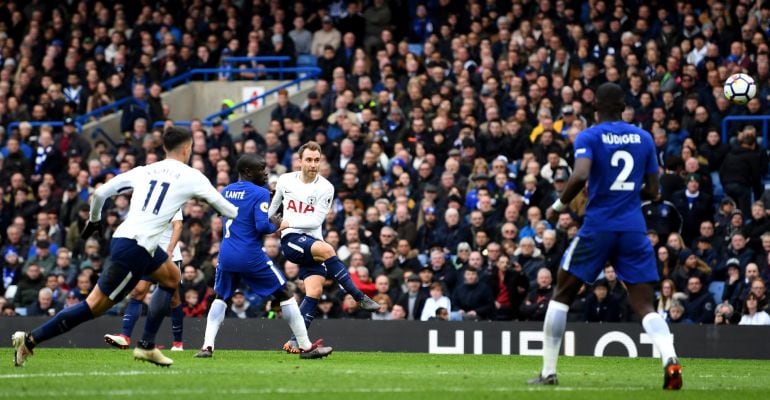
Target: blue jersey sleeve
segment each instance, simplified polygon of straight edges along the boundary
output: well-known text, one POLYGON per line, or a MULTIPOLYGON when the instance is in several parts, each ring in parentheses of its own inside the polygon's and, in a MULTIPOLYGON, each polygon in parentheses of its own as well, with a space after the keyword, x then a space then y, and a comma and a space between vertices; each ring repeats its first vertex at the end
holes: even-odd
POLYGON ((264 234, 269 234, 275 232, 276 228, 273 224, 269 222, 268 211, 270 203, 269 194, 266 190, 259 190, 257 196, 257 200, 254 206, 254 222, 257 232, 264 234))
POLYGON ((590 136, 586 130, 576 136, 574 147, 575 149, 574 155, 575 159, 582 158, 587 158, 593 160, 594 155, 591 149, 590 142, 589 138, 590 136))

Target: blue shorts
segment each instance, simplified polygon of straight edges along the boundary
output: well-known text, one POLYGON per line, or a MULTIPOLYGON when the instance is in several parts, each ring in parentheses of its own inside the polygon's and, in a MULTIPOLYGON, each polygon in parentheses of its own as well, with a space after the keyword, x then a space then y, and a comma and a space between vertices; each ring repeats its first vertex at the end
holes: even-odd
POLYGON ((255 294, 261 297, 265 297, 272 294, 282 287, 286 282, 284 275, 275 267, 272 261, 268 261, 266 267, 257 269, 253 271, 242 272, 236 271, 224 271, 221 266, 216 269, 215 284, 215 291, 219 297, 226 300, 230 299, 235 291, 242 282, 246 284, 251 290, 255 294))
POLYGON ((143 276, 151 274, 167 261, 168 256, 164 250, 157 248, 154 255, 150 255, 146 249, 138 245, 135 240, 126 238, 112 238, 110 248, 110 254, 111 265, 99 276, 98 285, 101 291, 113 301, 120 301, 132 290, 143 276))
POLYGON ((312 275, 318 275, 326 277, 327 273, 326 267, 321 263, 316 262, 313 258, 311 250, 313 243, 318 240, 306 234, 290 233, 281 238, 281 248, 286 259, 300 266, 299 278, 303 280, 312 275))
POLYGON ((644 232, 580 232, 570 244, 561 261, 561 268, 588 283, 594 282, 605 266, 607 262, 613 265, 619 280, 631 284, 658 282, 659 278, 654 251, 652 245, 644 232))

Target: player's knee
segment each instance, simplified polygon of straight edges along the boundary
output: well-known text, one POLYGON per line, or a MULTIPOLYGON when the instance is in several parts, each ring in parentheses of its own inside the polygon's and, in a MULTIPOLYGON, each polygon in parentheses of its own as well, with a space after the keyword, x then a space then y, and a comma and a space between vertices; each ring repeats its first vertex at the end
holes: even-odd
POLYGON ((314 258, 318 261, 323 261, 328 259, 336 255, 334 248, 328 243, 321 241, 316 241, 313 245, 311 249, 313 253, 314 258))
POLYGON ((149 290, 149 284, 145 281, 140 281, 137 285, 132 291, 130 295, 133 299, 140 301, 144 299, 147 294, 149 290))

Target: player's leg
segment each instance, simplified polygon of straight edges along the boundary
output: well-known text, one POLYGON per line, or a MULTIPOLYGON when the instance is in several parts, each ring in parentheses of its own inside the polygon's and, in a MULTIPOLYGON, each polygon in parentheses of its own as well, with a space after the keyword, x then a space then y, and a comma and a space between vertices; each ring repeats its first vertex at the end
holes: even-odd
POLYGON ((557 286, 550 302, 544 319, 543 330, 544 337, 543 346, 543 366, 539 376, 530 380, 529 384, 537 384, 554 385, 559 383, 556 377, 556 367, 563 336, 566 328, 567 314, 583 282, 588 281, 593 281, 603 266, 607 255, 607 247, 601 245, 610 238, 605 235, 597 234, 584 237, 579 236, 574 239, 563 256, 557 278, 557 286))
POLYGON ((131 343, 130 339, 135 325, 141 314, 143 305, 143 301, 149 290, 151 284, 148 280, 142 279, 137 284, 129 296, 129 301, 125 310, 122 322, 122 332, 119 334, 105 334, 104 339, 107 344, 122 349, 128 349, 131 343))
POLYGON ((181 277, 179 270, 168 258, 165 252, 161 249, 157 249, 148 269, 149 274, 157 283, 157 287, 151 299, 142 337, 134 351, 134 357, 139 360, 147 361, 160 366, 170 366, 174 362, 169 358, 164 356, 155 346, 155 338, 165 315, 169 312, 171 307, 175 307, 179 304, 178 287, 181 277))
POLYGON ((232 295, 236 285, 236 274, 222 270, 222 268, 217 268, 215 278, 215 291, 217 294, 209 309, 205 331, 203 344, 200 351, 196 355, 197 358, 207 358, 212 357, 216 338, 221 325, 224 320, 227 306, 225 299, 229 299, 232 295))
POLYGON ((326 357, 332 353, 334 348, 324 345, 323 339, 319 339, 311 343, 301 312, 293 295, 284 287, 275 292, 273 295, 276 301, 280 303, 282 311, 282 317, 289 325, 293 335, 297 342, 297 345, 300 350, 300 358, 305 359, 314 359, 326 357))
MULTIPOLYGON (((176 294, 180 298, 177 306, 172 308, 171 313, 171 326, 173 338, 173 343, 171 351, 183 351, 183 334, 184 312, 184 306, 181 300, 181 284, 176 294)), ((179 268, 181 274, 181 261, 177 261, 173 263, 179 268)))
POLYGON ((659 280, 655 258, 654 251, 645 234, 624 233, 621 238, 625 251, 619 254, 616 269, 618 278, 626 282, 629 293, 629 302, 635 313, 641 318, 643 327, 659 352, 664 369, 664 389, 678 390, 682 387, 681 367, 676 354, 671 333, 667 324, 660 314, 655 311, 652 306, 654 299, 654 283, 659 280))
POLYGON ((323 262, 331 276, 338 282, 347 293, 351 294, 364 310, 371 311, 376 311, 380 308, 379 304, 367 296, 356 287, 345 265, 338 258, 334 249, 331 245, 324 241, 316 240, 312 245, 311 250, 314 261, 319 262, 323 262))
POLYGON ((23 366, 26 359, 30 356, 37 345, 62 334, 85 322, 101 315, 114 305, 117 300, 124 298, 127 294, 138 282, 142 274, 124 265, 121 260, 131 259, 132 253, 131 244, 117 240, 113 240, 111 251, 113 264, 102 273, 96 286, 85 300, 73 307, 62 310, 47 322, 28 333, 18 331, 11 338, 16 351, 14 360, 15 366, 23 366))

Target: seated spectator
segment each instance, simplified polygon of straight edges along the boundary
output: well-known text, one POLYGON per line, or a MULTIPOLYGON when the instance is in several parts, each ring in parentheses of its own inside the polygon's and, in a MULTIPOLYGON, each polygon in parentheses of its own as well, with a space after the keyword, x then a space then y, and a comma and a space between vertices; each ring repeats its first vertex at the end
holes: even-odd
MULTIPOLYGON (((226 313, 226 317, 243 319, 250 318, 257 318, 260 313, 258 309, 250 303, 242 291, 238 289, 234 293, 231 299, 231 304, 226 313)), ((187 293, 192 293, 189 289, 185 294, 185 299, 187 299, 187 293)))
POLYGON ((537 274, 536 285, 529 293, 520 307, 520 316, 522 320, 537 321, 543 321, 546 313, 548 303, 551 299, 553 295, 552 276, 550 272, 547 268, 541 268, 537 274))
POLYGON ((725 302, 717 305, 715 313, 714 324, 717 325, 727 325, 731 324, 731 320, 733 316, 734 312, 733 308, 730 304, 725 302))
POLYGON ((704 262, 697 257, 690 249, 684 248, 679 253, 679 258, 680 262, 672 274, 672 278, 678 290, 683 291, 688 288, 686 287, 690 277, 697 277, 703 282, 708 281, 711 273, 711 268, 704 262))
POLYGON ((621 317, 621 313, 617 304, 614 299, 608 296, 609 286, 605 279, 598 279, 592 286, 593 290, 591 294, 587 296, 583 319, 584 322, 619 322, 621 317))
POLYGON ((89 269, 90 273, 83 272, 79 275, 76 281, 76 287, 70 290, 70 293, 73 293, 77 297, 79 301, 85 301, 93 286, 92 281, 90 275, 93 271, 89 269))
POLYGON ((743 316, 741 318, 739 325, 770 325, 770 316, 766 311, 757 309, 759 300, 754 293, 750 293, 746 299, 744 306, 743 316))
POLYGON ((205 317, 206 313, 206 304, 200 301, 199 293, 194 289, 189 289, 184 292, 184 305, 183 310, 185 317, 192 318, 200 318, 205 317))
POLYGON ((14 300, 16 307, 28 308, 33 306, 37 300, 39 291, 41 289, 45 286, 45 278, 43 275, 39 266, 35 264, 31 264, 28 268, 26 273, 19 280, 14 300))
POLYGON ((387 320, 391 319, 390 311, 393 305, 393 302, 387 294, 378 294, 372 297, 372 299, 380 304, 380 308, 377 312, 371 313, 372 320, 387 320))
POLYGON ((45 287, 39 290, 38 295, 37 302, 30 307, 27 307, 27 316, 47 316, 49 317, 55 315, 61 308, 61 304, 54 302, 53 293, 49 288, 45 287))
POLYGON ((702 281, 697 276, 691 276, 687 282, 687 289, 688 297, 684 300, 685 314, 686 318, 697 324, 709 324, 713 323, 715 305, 711 294, 706 290, 702 289, 703 285, 702 281))
POLYGON ((356 300, 350 294, 346 294, 343 300, 342 311, 343 311, 342 318, 349 319, 372 319, 372 313, 368 311, 362 309, 356 300))
POLYGON ((694 322, 685 316, 685 307, 678 301, 674 301, 669 310, 666 320, 669 324, 691 324, 694 322))
POLYGON ((673 302, 685 298, 685 295, 678 293, 674 283, 671 279, 664 279, 661 283, 660 293, 657 298, 655 303, 656 305, 656 310, 661 316, 665 318, 673 302))
POLYGON ((529 287, 535 287, 538 276, 539 270, 545 266, 540 250, 536 248, 535 240, 531 237, 524 237, 519 242, 519 248, 516 250, 514 262, 521 265, 523 274, 525 275, 529 282, 529 287))
POLYGON ((322 294, 320 298, 317 306, 316 315, 315 319, 337 319, 342 317, 341 311, 335 300, 331 297, 326 294, 322 294))
POLYGON ((390 320, 405 320, 406 318, 406 312, 404 308, 400 305, 396 303, 391 311, 391 316, 390 320))
POLYGON ((439 282, 433 282, 430 286, 429 292, 431 296, 425 301, 420 320, 426 321, 435 316, 437 308, 443 308, 447 310, 451 310, 451 302, 449 297, 445 296, 443 285, 439 282))
POLYGON ((180 286, 180 293, 185 293, 189 290, 195 290, 198 294, 198 299, 204 299, 207 289, 203 273, 192 265, 187 265, 183 268, 182 279, 180 286))

